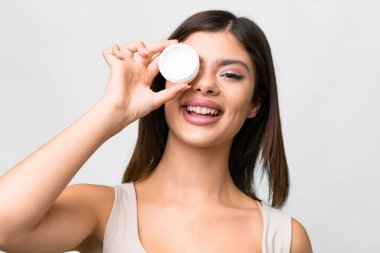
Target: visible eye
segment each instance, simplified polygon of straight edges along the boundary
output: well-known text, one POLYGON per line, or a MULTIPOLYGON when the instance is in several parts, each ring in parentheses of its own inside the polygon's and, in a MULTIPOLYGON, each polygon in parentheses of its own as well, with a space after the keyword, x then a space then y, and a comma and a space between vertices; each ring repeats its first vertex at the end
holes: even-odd
POLYGON ((227 73, 223 73, 219 76, 224 77, 226 77, 230 79, 238 80, 242 80, 244 77, 243 75, 235 74, 237 73, 225 72, 227 73))

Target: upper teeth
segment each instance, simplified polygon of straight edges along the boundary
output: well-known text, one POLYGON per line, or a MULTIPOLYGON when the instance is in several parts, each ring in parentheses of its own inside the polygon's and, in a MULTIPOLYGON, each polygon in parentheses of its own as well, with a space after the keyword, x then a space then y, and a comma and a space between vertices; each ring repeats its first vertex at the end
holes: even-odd
POLYGON ((196 112, 198 114, 209 114, 218 115, 219 113, 219 111, 217 109, 204 107, 198 106, 187 106, 187 111, 192 112, 196 112))

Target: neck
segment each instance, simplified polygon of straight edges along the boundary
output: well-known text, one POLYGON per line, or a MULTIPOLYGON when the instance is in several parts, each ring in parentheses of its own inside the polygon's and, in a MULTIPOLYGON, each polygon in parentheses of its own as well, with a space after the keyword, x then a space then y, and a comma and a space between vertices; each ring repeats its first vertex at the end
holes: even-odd
POLYGON ((181 141, 169 132, 169 134, 165 150, 162 158, 158 165, 148 178, 151 183, 155 184, 154 188, 159 195, 169 201, 171 200, 180 203, 190 203, 188 204, 203 203, 212 201, 221 202, 228 202, 232 195, 237 189, 233 182, 228 169, 228 160, 231 143, 225 143, 218 146, 203 148, 191 146, 181 141))

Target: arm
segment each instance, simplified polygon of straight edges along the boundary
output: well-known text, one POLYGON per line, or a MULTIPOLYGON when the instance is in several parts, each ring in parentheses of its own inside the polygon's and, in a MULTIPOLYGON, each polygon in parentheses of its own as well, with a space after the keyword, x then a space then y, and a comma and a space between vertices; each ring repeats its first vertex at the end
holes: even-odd
POLYGON ((100 105, 96 105, 79 120, 60 134, 33 153, 2 176, 0 180, 0 222, 1 232, 7 231, 12 234, 14 230, 33 228, 41 219, 53 202, 56 199, 79 169, 92 154, 108 137, 108 133, 112 127, 112 117, 100 105))
POLYGON ((22 244, 34 245, 30 252, 44 252, 46 244, 50 245, 49 251, 60 251, 74 247, 95 232, 100 212, 98 202, 89 196, 97 196, 96 192, 104 192, 108 189, 98 190, 83 186, 64 189, 85 162, 104 142, 135 120, 144 116, 181 92, 187 85, 182 84, 174 85, 170 88, 156 93, 151 90, 149 85, 158 72, 157 59, 151 60, 152 56, 176 41, 160 41, 146 47, 140 42, 125 44, 121 49, 115 44, 102 52, 111 70, 110 77, 104 97, 91 109, 73 124, 7 172, 0 179, 0 248, 15 251, 23 251, 22 244), (139 52, 140 56, 133 58, 133 52, 139 52))
POLYGON ((92 252, 100 252, 102 246, 100 238, 103 238, 103 232, 105 229, 107 219, 111 211, 114 199, 114 192, 113 188, 105 186, 80 184, 67 187, 54 203, 41 220, 32 230, 19 233, 7 238, 1 249, 7 252, 34 252, 39 253, 64 252, 70 250, 74 250, 92 252))
POLYGON ((46 240, 47 236, 57 235, 56 239, 61 241, 63 246, 69 245, 74 246, 82 239, 86 238, 93 229, 96 214, 90 213, 83 219, 79 219, 79 214, 84 211, 88 211, 85 202, 81 202, 70 197, 70 190, 52 207, 53 203, 82 165, 101 144, 108 138, 108 134, 112 128, 112 121, 109 113, 104 110, 100 105, 96 105, 79 120, 6 173, 0 178, 0 231, 0 245, 17 246, 8 249, 17 249, 26 244, 33 244, 37 238, 43 243, 52 242, 54 245, 55 240, 46 240), (66 236, 63 232, 74 232, 64 225, 70 225, 74 227, 74 223, 77 228, 72 241, 68 242, 61 239, 66 236), (77 209, 70 209, 70 205, 74 205, 77 209), (62 232, 58 227, 64 228, 62 232))
POLYGON ((296 220, 292 218, 292 237, 290 253, 312 253, 312 248, 310 240, 306 231, 302 224, 300 223, 296 220))

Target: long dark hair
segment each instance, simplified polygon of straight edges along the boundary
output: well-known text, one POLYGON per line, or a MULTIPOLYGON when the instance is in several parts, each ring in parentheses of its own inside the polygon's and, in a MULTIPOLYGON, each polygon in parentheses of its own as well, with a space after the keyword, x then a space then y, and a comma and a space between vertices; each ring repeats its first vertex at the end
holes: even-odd
MULTIPOLYGON (((198 31, 216 32, 227 31, 234 35, 245 48, 251 58, 256 74, 252 103, 261 105, 259 110, 254 118, 247 119, 240 130, 234 138, 229 156, 229 171, 236 186, 243 192, 255 200, 259 200, 255 193, 254 179, 255 165, 259 163, 262 175, 267 172, 269 185, 269 195, 272 207, 282 207, 286 200, 289 190, 289 180, 288 169, 283 142, 281 126, 275 73, 269 44, 262 30, 250 19, 243 17, 237 17, 228 11, 216 10, 212 10, 196 13, 187 19, 170 35, 169 39, 185 40, 191 34, 198 31)), ((161 107, 140 119, 137 143, 132 157, 123 177, 123 182, 135 182, 146 176, 156 168, 163 155, 168 135, 168 126, 165 120, 164 111, 164 106, 161 107)), ((155 92, 165 88, 165 78, 159 73, 154 80, 151 87, 155 92)))

